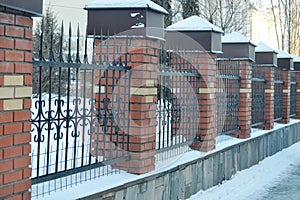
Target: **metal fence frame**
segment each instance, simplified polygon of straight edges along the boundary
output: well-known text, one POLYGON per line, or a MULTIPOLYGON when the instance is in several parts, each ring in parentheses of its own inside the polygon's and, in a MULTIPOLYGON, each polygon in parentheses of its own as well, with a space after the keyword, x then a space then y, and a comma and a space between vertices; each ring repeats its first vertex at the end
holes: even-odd
POLYGON ((32 166, 33 174, 31 179, 33 185, 32 198, 84 181, 108 174, 121 172, 110 165, 127 160, 129 157, 126 151, 128 143, 129 117, 124 115, 120 110, 130 110, 130 66, 127 66, 127 56, 123 62, 117 49, 128 50, 126 45, 116 47, 112 53, 109 46, 100 45, 100 53, 97 59, 94 52, 96 39, 103 41, 115 40, 115 37, 104 36, 88 38, 84 37, 84 55, 80 53, 80 35, 78 27, 76 41, 76 52, 74 57, 71 50, 72 41, 71 26, 69 26, 69 35, 66 41, 63 37, 63 25, 61 29, 59 51, 56 58, 52 44, 54 31, 52 26, 51 43, 48 56, 43 51, 43 39, 44 23, 40 38, 40 46, 37 58, 33 60, 35 75, 33 79, 38 88, 36 91, 32 116, 32 166), (93 41, 91 62, 88 61, 88 39, 93 41), (63 53, 63 45, 67 44, 67 53, 63 53), (116 125, 114 121, 128 121, 116 125), (125 85, 120 86, 121 75, 125 85), (60 178, 64 178, 64 181, 55 181, 60 178), (117 125, 124 124, 123 128, 117 125), (43 186, 47 184, 48 190, 43 186), (118 91, 114 95, 113 90, 118 91), (106 150, 106 146, 111 147, 106 150))
POLYGON ((239 124, 239 116, 240 94, 240 61, 227 59, 217 59, 217 74, 216 76, 217 80, 216 103, 217 107, 216 118, 216 125, 217 135, 225 134, 229 134, 239 130, 240 129, 239 124))
POLYGON ((297 83, 296 74, 297 76, 296 72, 292 71, 289 73, 291 73, 290 86, 290 117, 296 116, 297 114, 296 110, 297 98, 297 83))
POLYGON ((284 82, 283 75, 282 71, 281 71, 277 68, 275 69, 274 78, 274 121, 278 121, 282 119, 283 105, 283 96, 284 82))
POLYGON ((192 143, 196 136, 198 129, 199 119, 198 121, 199 115, 197 107, 199 107, 198 96, 200 80, 200 76, 197 70, 190 61, 185 60, 184 52, 179 50, 167 50, 161 49, 159 56, 158 80, 157 107, 157 127, 158 131, 157 136, 156 147, 157 157, 162 157, 157 160, 167 159, 179 153, 191 150, 187 146, 192 143), (197 98, 194 98, 189 94, 195 94, 197 98), (170 154, 160 156, 160 154, 164 154, 166 152, 170 154), (175 153, 174 149, 179 150, 177 149, 183 148, 175 153))
POLYGON ((264 124, 265 122, 264 113, 265 115, 264 109, 265 111, 265 87, 266 83, 265 76, 265 72, 263 68, 258 65, 253 64, 252 69, 252 113, 252 127, 253 127, 264 124))

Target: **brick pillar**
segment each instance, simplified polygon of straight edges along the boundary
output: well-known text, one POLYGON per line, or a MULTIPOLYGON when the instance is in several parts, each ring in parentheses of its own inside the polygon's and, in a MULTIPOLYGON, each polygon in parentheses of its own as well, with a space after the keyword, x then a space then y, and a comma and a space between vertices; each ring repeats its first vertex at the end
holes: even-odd
POLYGON ((216 59, 216 54, 198 53, 196 57, 197 64, 201 77, 200 81, 199 96, 199 101, 200 119, 199 126, 198 137, 194 143, 190 145, 191 149, 207 152, 215 148, 216 140, 216 125, 215 121, 216 109, 216 100, 215 98, 216 92, 215 88, 216 84, 216 73, 217 67, 215 59, 216 59))
MULTIPOLYGON (((32 53, 31 55, 32 44, 31 40, 32 36, 32 18, 23 16, 18 14, 12 14, 12 9, 10 14, 4 11, 0 11, 0 199, 30 199, 30 194, 29 190, 31 186, 31 182, 29 178, 31 175, 31 170, 29 167, 31 160, 29 155, 31 151, 30 143, 31 139, 30 131, 31 127, 31 114, 30 110, 31 106, 32 84, 32 53)), ((0 10, 4 8, 0 6, 0 10)))
POLYGON ((160 47, 160 40, 147 38, 141 39, 136 39, 132 39, 130 45, 132 49, 129 49, 128 57, 129 59, 128 65, 132 67, 131 73, 130 106, 130 114, 129 145, 128 150, 131 157, 130 161, 126 163, 128 172, 136 174, 142 174, 155 170, 155 156, 156 152, 155 148, 156 142, 156 105, 155 103, 157 95, 157 73, 159 61, 158 58, 158 50, 160 47))
POLYGON ((251 88, 252 80, 252 62, 250 61, 240 61, 240 76, 241 80, 240 85, 240 104, 239 123, 240 131, 233 133, 232 135, 239 138, 246 138, 250 137, 251 133, 251 121, 252 99, 252 92, 251 88))
MULTIPOLYGON (((149 172, 155 169, 155 156, 156 152, 155 148, 156 130, 156 104, 155 104, 157 93, 157 78, 158 56, 158 50, 160 46, 160 40, 147 38, 137 37, 118 38, 118 37, 113 40, 109 41, 107 45, 104 40, 103 42, 108 49, 104 50, 110 54, 108 59, 112 62, 113 53, 117 48, 113 46, 122 44, 122 50, 116 56, 116 62, 121 56, 123 62, 127 59, 127 66, 132 68, 126 74, 122 74, 122 77, 118 82, 121 86, 126 84, 130 86, 130 99, 125 98, 126 103, 129 103, 130 109, 124 108, 124 116, 129 119, 129 123, 123 124, 114 123, 114 127, 109 128, 123 127, 119 132, 120 137, 112 137, 115 138, 122 138, 122 134, 126 134, 124 149, 129 154, 129 161, 120 162, 112 166, 114 167, 135 174, 141 174, 149 172)), ((129 95, 129 91, 123 89, 120 91, 121 95, 129 95)), ((113 82, 111 73, 108 73, 109 79, 109 85, 113 82)), ((105 148, 105 150, 109 151, 110 145, 102 146, 100 145, 101 148, 105 148)), ((101 53, 96 48, 96 54, 101 53)), ((102 86, 97 85, 103 88, 104 83, 102 79, 102 86)), ((105 57, 106 52, 101 51, 105 57)), ((108 93, 111 97, 112 90, 108 93)), ((109 141, 109 135, 105 141, 109 141)))
POLYGON ((265 106, 264 104, 265 112, 264 110, 265 116, 264 115, 265 120, 265 124, 261 127, 265 130, 270 130, 274 128, 274 67, 272 66, 273 67, 266 66, 265 68, 264 66, 265 75, 265 79, 266 83, 265 88, 265 106))
POLYGON ((283 90, 283 95, 282 116, 282 120, 279 121, 279 123, 288 124, 290 121, 290 71, 288 70, 284 70, 282 71, 283 75, 283 79, 284 83, 283 90))

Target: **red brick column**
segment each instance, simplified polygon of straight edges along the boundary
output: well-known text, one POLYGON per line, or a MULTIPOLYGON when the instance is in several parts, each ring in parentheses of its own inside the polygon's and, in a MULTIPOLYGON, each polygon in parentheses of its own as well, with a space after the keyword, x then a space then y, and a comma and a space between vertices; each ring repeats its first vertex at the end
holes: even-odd
POLYGON ((207 152, 215 148, 216 140, 216 126, 215 122, 216 108, 216 100, 215 98, 216 92, 215 88, 216 84, 216 73, 217 67, 215 59, 216 59, 216 55, 214 54, 199 53, 195 56, 196 58, 196 66, 198 66, 199 72, 201 76, 200 82, 199 95, 199 102, 200 118, 198 136, 197 141, 190 145, 191 149, 207 152))
MULTIPOLYGON (((120 124, 114 123, 113 127, 108 127, 114 129, 118 126, 123 128, 119 132, 119 137, 113 137, 113 139, 118 138, 122 138, 122 134, 126 134, 124 149, 129 154, 129 160, 112 165, 115 168, 121 169, 134 174, 141 174, 149 172, 155 169, 155 156, 156 152, 155 148, 156 130, 156 111, 157 81, 158 55, 160 44, 160 40, 147 38, 137 37, 119 38, 117 37, 109 41, 102 41, 105 45, 106 49, 101 51, 104 58, 107 54, 110 64, 113 60, 113 54, 115 54, 115 60, 118 61, 121 56, 123 64, 127 60, 127 66, 132 68, 126 72, 122 73, 121 77, 117 84, 130 86, 129 90, 123 87, 120 92, 122 96, 127 95, 124 99, 129 105, 130 109, 126 108, 123 109, 124 115, 130 121, 125 120, 126 124, 120 124), (116 45, 118 46, 122 45, 122 50, 116 54, 116 45)), ((105 86, 105 78, 102 79, 101 87, 97 82, 98 78, 96 77, 96 84, 99 88, 105 86)), ((109 78, 108 84, 112 84, 112 72, 106 74, 109 78)), ((108 151, 112 144, 104 146, 98 146, 108 151)), ((100 54, 98 42, 95 51, 96 54, 100 54)), ((117 91, 108 91, 109 98, 112 99, 112 92, 119 92, 117 91)), ((106 135, 106 141, 109 141, 109 135, 106 135)), ((116 131, 107 131, 110 133, 116 131)))
POLYGON ((296 88, 297 86, 296 93, 296 116, 295 116, 292 118, 300 119, 300 71, 297 71, 293 73, 297 74, 296 75, 296 81, 297 83, 296 88))
POLYGON ((283 90, 283 106, 282 104, 283 111, 282 116, 282 120, 279 121, 279 123, 288 124, 290 121, 290 71, 288 70, 284 70, 282 71, 283 75, 283 79, 284 83, 283 90))
MULTIPOLYGON (((31 40, 32 36, 32 19, 18 14, 12 14, 1 11, 0 14, 0 199, 30 199, 30 194, 29 190, 31 186, 31 182, 29 178, 31 175, 31 170, 29 167, 31 160, 29 155, 31 151, 30 143, 31 139, 30 131, 31 127, 31 114, 30 110, 31 106, 31 102, 30 98, 32 93, 32 53, 31 55, 32 44, 31 40)), ((2 10, 1 5, 0 10, 2 10)))
POLYGON ((155 170, 155 156, 156 152, 155 148, 156 142, 156 105, 155 103, 157 95, 157 73, 159 61, 158 58, 158 54, 160 46, 160 40, 147 38, 141 39, 137 38, 135 39, 131 39, 130 44, 131 49, 129 49, 128 58, 128 66, 132 67, 131 72, 130 93, 130 117, 129 142, 128 150, 131 157, 130 161, 124 163, 128 172, 136 174, 142 174, 155 170))
POLYGON ((265 88, 265 106, 264 104, 265 110, 264 109, 265 117, 264 115, 265 120, 265 123, 262 128, 265 130, 270 130, 274 128, 274 67, 264 67, 265 75, 265 79, 266 83, 265 88))
POLYGON ((251 121, 252 95, 251 85, 252 83, 252 62, 250 61, 240 61, 240 76, 241 80, 240 85, 240 106, 239 121, 240 131, 233 133, 232 135, 239 138, 246 138, 250 137, 251 133, 251 121))

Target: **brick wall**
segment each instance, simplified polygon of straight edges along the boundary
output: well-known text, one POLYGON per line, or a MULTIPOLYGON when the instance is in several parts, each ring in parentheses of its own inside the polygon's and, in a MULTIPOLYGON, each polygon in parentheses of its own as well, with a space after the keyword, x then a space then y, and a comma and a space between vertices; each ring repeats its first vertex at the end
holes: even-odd
POLYGON ((290 121, 290 86, 290 73, 292 73, 288 70, 283 70, 283 79, 284 83, 283 88, 283 106, 282 104, 283 111, 282 116, 282 120, 280 120, 280 123, 288 124, 290 121))
POLYGON ((240 64, 240 76, 241 80, 240 89, 240 108, 239 121, 240 131, 239 131, 233 135, 239 138, 246 138, 250 137, 251 133, 251 124, 252 120, 251 116, 252 100, 252 92, 251 88, 252 80, 252 62, 250 61, 241 61, 240 64))
POLYGON ((274 128, 274 67, 270 67, 266 66, 268 67, 264 67, 265 74, 266 78, 265 77, 266 82, 265 89, 265 123, 262 128, 266 130, 270 130, 274 128))
POLYGON ((30 199, 30 194, 29 190, 31 186, 31 182, 29 178, 31 175, 31 170, 29 166, 31 162, 29 155, 31 151, 30 143, 31 139, 30 131, 31 127, 31 121, 30 123, 31 114, 30 110, 31 106, 32 82, 32 53, 31 55, 32 44, 31 40, 32 36, 32 18, 2 11, 0 13, 0 199, 30 199))
POLYGON ((197 58, 197 64, 201 77, 200 81, 199 96, 199 101, 200 117, 198 135, 198 141, 196 141, 190 146, 192 149, 207 152, 215 148, 216 140, 216 125, 215 121, 216 109, 216 100, 215 98, 216 92, 215 88, 216 84, 216 74, 217 66, 215 60, 217 55, 204 53, 199 52, 197 58))

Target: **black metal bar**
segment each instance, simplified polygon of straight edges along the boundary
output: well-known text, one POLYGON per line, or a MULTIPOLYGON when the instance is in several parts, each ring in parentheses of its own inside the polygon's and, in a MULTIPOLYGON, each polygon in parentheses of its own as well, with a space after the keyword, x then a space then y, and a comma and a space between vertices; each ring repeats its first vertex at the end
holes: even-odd
POLYGON ((99 69, 99 68, 103 70, 105 69, 110 70, 114 70, 125 71, 131 69, 131 67, 127 66, 128 67, 118 66, 109 66, 102 64, 103 65, 91 64, 81 63, 83 64, 77 63, 69 63, 65 62, 59 63, 61 62, 42 61, 34 60, 33 62, 32 60, 33 66, 36 66, 50 67, 61 68, 79 68, 83 70, 86 69, 86 70, 93 69, 99 69))
MULTIPOLYGON (((61 31, 60 36, 59 51, 59 62, 63 62, 63 41, 64 29, 63 22, 62 20, 61 31)), ((53 66, 53 64, 50 65, 53 66)), ((44 64, 46 63, 42 63, 44 64)), ((42 65, 44 66, 46 65, 42 65)))
POLYGON ((54 27, 54 22, 52 18, 51 30, 51 34, 52 33, 50 37, 50 49, 49 53, 50 51, 49 56, 49 60, 52 61, 54 60, 53 49, 53 41, 54 29, 53 25, 54 27))
POLYGON ((50 174, 46 176, 42 176, 35 178, 31 178, 33 186, 35 184, 42 183, 48 181, 52 181, 50 180, 57 179, 63 177, 70 176, 68 175, 73 175, 78 173, 87 171, 93 169, 100 168, 109 165, 124 161, 128 160, 131 157, 127 156, 122 156, 124 157, 121 157, 113 159, 106 161, 95 163, 76 168, 70 169, 52 174, 50 174))
POLYGON ((80 63, 79 47, 80 43, 79 45, 80 35, 79 25, 78 23, 77 29, 77 33, 76 48, 76 56, 75 63, 80 63))

